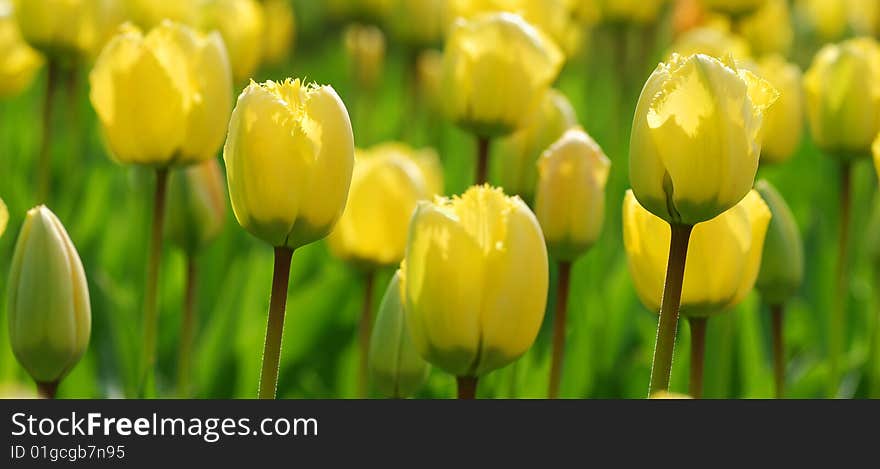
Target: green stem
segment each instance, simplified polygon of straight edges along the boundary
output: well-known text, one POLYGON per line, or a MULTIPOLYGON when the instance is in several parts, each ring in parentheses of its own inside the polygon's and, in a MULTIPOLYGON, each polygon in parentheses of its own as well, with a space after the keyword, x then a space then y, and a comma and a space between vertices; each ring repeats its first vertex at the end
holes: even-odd
POLYGON ((848 263, 849 233, 851 202, 851 167, 849 162, 843 162, 840 167, 839 244, 836 271, 836 287, 832 312, 829 349, 830 353, 830 374, 828 394, 832 398, 836 396, 841 381, 841 357, 843 353, 843 342, 845 334, 848 285, 847 267, 848 263))
POLYGON ((187 253, 186 283, 183 310, 178 366, 178 397, 187 398, 191 396, 190 381, 192 352, 197 312, 196 304, 197 282, 197 271, 196 258, 195 254, 187 253))
POLYGON ((703 317, 692 317, 688 319, 691 331, 690 379, 689 384, 689 394, 695 399, 701 399, 703 392, 703 380, 706 330, 707 322, 707 318, 703 317))
POLYGON ((147 272, 144 303, 143 346, 142 351, 140 393, 141 397, 155 397, 155 372, 156 348, 158 325, 158 288, 162 249, 168 170, 167 168, 157 168, 156 173, 156 183, 152 219, 152 226, 147 266, 147 272))
POLYGON ((770 305, 771 313, 772 339, 774 370, 775 396, 777 400, 784 398, 785 373, 785 361, 783 323, 784 319, 784 305, 780 304, 770 305))
POLYGON ((50 195, 52 166, 51 150, 53 135, 53 121, 55 112, 56 96, 61 77, 60 65, 57 60, 49 59, 47 66, 47 78, 42 119, 42 139, 39 152, 37 182, 37 203, 47 203, 50 195))
POLYGON ((490 139, 483 137, 477 137, 477 150, 476 173, 476 182, 478 185, 486 183, 488 179, 488 170, 490 147, 490 139))
POLYGON ((478 378, 473 376, 457 376, 457 383, 458 393, 457 395, 458 399, 465 400, 472 400, 476 398, 476 391, 478 383, 478 378))
POLYGON ((258 393, 260 399, 274 399, 276 395, 283 331, 291 262, 293 250, 286 247, 276 247, 274 254, 274 268, 266 335, 262 363, 260 382, 258 393))
POLYGON ((556 305, 553 328, 552 351, 552 356, 548 397, 555 400, 558 397, 565 349, 565 338, 566 326, 567 306, 570 282, 571 262, 559 262, 556 305))
POLYGON ((374 286, 375 272, 371 270, 366 275, 364 285, 364 295, 361 316, 359 324, 359 361, 358 394, 358 398, 366 398, 368 394, 368 387, 369 365, 368 359, 372 326, 372 303, 374 286))
POLYGON ((38 396, 45 399, 56 399, 57 389, 59 382, 58 380, 53 382, 37 382, 36 384, 37 386, 38 396))
POLYGON ((689 240, 693 226, 689 225, 670 224, 671 232, 670 245, 663 296, 662 299, 649 388, 649 395, 659 391, 668 391, 679 314, 679 310, 684 273, 689 240))

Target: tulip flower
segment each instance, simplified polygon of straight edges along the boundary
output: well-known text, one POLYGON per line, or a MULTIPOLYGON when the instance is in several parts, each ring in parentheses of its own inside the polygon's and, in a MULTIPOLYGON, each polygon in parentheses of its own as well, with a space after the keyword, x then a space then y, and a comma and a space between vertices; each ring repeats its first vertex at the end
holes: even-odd
POLYGON ((763 6, 753 14, 742 19, 738 26, 739 31, 748 42, 752 51, 758 56, 769 54, 788 54, 794 38, 791 15, 787 0, 767 0, 763 6))
POLYGON ((701 0, 708 9, 729 15, 733 17, 739 17, 750 14, 760 9, 768 0, 701 0))
POLYGON ((436 115, 442 115, 444 108, 443 81, 443 57, 442 53, 435 50, 428 49, 421 52, 416 60, 416 72, 419 95, 422 102, 426 103, 429 111, 436 115))
POLYGON ((167 234, 172 243, 184 251, 186 258, 186 283, 181 332, 178 366, 178 392, 180 397, 187 397, 189 393, 189 381, 192 345, 196 321, 197 259, 199 251, 221 233, 226 219, 226 197, 223 174, 217 159, 211 159, 199 164, 171 172, 168 184, 168 215, 167 234))
POLYGON ((718 58, 724 58, 729 55, 738 60, 747 59, 752 55, 749 45, 743 38, 722 29, 704 26, 692 29, 682 34, 673 44, 670 49, 672 53, 676 53, 682 56, 689 56, 695 54, 703 54, 718 58))
POLYGON ((216 33, 202 35, 185 26, 167 21, 144 35, 133 26, 124 26, 100 54, 90 75, 90 98, 102 126, 102 131, 113 158, 120 163, 141 165, 156 169, 156 185, 145 297, 144 340, 140 391, 148 394, 152 392, 158 315, 156 302, 164 220, 168 167, 201 162, 213 158, 223 141, 224 129, 231 109, 231 72, 222 38, 216 33))
POLYGON ((517 197, 508 197, 499 189, 484 185, 470 188, 462 196, 449 199, 439 198, 434 202, 420 202, 412 219, 406 253, 401 270, 405 293, 408 325, 416 348, 426 361, 458 377, 459 398, 474 398, 478 377, 513 362, 529 348, 535 339, 543 318, 548 286, 548 262, 545 244, 539 223, 524 202, 517 197))
POLYGON ((556 77, 562 65, 564 56, 556 45, 540 31, 516 15, 508 13, 496 13, 477 16, 470 20, 457 19, 448 36, 444 51, 444 82, 446 89, 447 113, 451 119, 477 137, 477 183, 486 182, 490 139, 508 134, 518 127, 541 98, 556 77))
POLYGON ((564 94, 551 88, 543 97, 536 109, 528 113, 525 121, 519 129, 499 142, 499 152, 503 158, 498 162, 500 184, 509 192, 520 196, 527 200, 532 200, 537 182, 537 162, 542 152, 563 135, 569 129, 577 125, 577 118, 574 108, 564 94))
POLYGON ((801 81, 801 72, 797 65, 787 62, 781 56, 771 55, 764 58, 759 62, 756 72, 775 87, 780 93, 778 100, 766 113, 761 133, 762 143, 761 163, 782 163, 788 160, 798 148, 803 134, 804 122, 804 108, 801 81))
POLYGON ((232 68, 232 75, 236 83, 241 83, 252 78, 263 57, 263 38, 265 23, 263 8, 256 0, 205 0, 200 10, 201 16, 201 25, 204 30, 218 30, 228 50, 230 63, 232 68))
POLYGON ((392 398, 404 398, 413 395, 424 383, 430 370, 430 365, 421 358, 412 340, 407 323, 407 315, 405 310, 400 270, 394 274, 382 299, 370 340, 369 363, 372 382, 384 396, 392 398))
MULTIPOLYGON (((754 286, 759 272, 763 247, 771 212, 757 191, 752 190, 735 206, 712 219, 694 226, 689 240, 681 285, 680 313, 690 320, 695 343, 692 349, 692 374, 690 394, 697 398, 701 395, 702 349, 706 318, 732 308, 741 302, 754 286)), ((649 310, 663 314, 669 287, 664 287, 664 277, 668 276, 666 262, 666 256, 675 227, 670 230, 664 222, 641 206, 631 190, 625 196, 623 211, 624 244, 629 267, 638 296, 649 310)))
POLYGON ((158 26, 165 20, 170 20, 174 22, 190 25, 198 24, 200 17, 199 7, 201 0, 124 0, 128 15, 133 22, 143 29, 149 30, 158 26))
POLYGON ((847 1, 835 0, 800 0, 796 4, 798 16, 818 37, 821 43, 840 40, 846 33, 848 25, 847 16, 847 1))
POLYGON ((9 217, 8 210, 5 204, 1 198, 0 200, 0 236, 2 236, 7 226, 9 217))
POLYGON ((775 188, 766 180, 757 181, 756 188, 766 202, 772 215, 767 232, 760 269, 756 284, 764 302, 770 307, 772 316, 772 331, 776 398, 782 398, 784 391, 784 373, 785 367, 783 337, 783 319, 785 303, 802 284, 804 271, 803 245, 796 221, 785 201, 775 188))
POLYGON ((46 206, 38 206, 28 212, 16 243, 8 281, 7 308, 10 341, 15 357, 36 383, 41 394, 45 397, 53 398, 58 384, 73 368, 85 352, 89 342, 91 326, 91 314, 88 285, 80 258, 66 230, 56 216, 46 206))
POLYGON ((32 83, 35 75, 44 62, 41 55, 27 44, 22 37, 13 14, 12 5, 5 1, 0 1, 0 98, 17 95, 32 83))
POLYGON ((231 118, 224 152, 229 192, 234 214, 242 227, 275 248, 275 266, 259 394, 260 398, 274 398, 276 393, 279 359, 291 258, 294 249, 322 238, 330 232, 343 211, 350 185, 354 160, 354 144, 352 130, 347 110, 333 88, 288 79, 281 83, 269 81, 262 84, 252 83, 241 92, 231 118))
POLYGON ((558 262, 558 278, 549 393, 549 398, 557 398, 564 354, 567 307, 571 264, 594 244, 600 233, 604 219, 605 188, 610 168, 610 162, 596 142, 581 129, 570 129, 545 151, 538 162, 540 176, 537 190, 536 211, 549 251, 558 262))
POLYGON ((264 17, 265 21, 263 54, 266 63, 276 65, 280 64, 289 57, 294 47, 296 28, 295 13, 289 0, 266 0, 263 4, 264 17))
POLYGON ((830 332, 830 366, 829 395, 836 395, 841 373, 840 366, 845 329, 848 276, 846 267, 848 262, 851 188, 850 184, 852 160, 870 155, 872 143, 880 130, 880 45, 872 38, 858 38, 824 46, 816 55, 804 76, 804 86, 807 113, 813 140, 822 151, 838 161, 840 182, 839 189, 839 250, 837 262, 837 280, 830 332))
POLYGON ((381 77, 384 64, 386 47, 385 38, 381 30, 374 26, 366 26, 354 24, 345 29, 344 42, 346 52, 349 58, 352 76, 363 89, 368 90, 375 88, 381 77))
POLYGON ((739 203, 753 185, 761 147, 760 134, 764 114, 779 95, 773 87, 747 70, 739 70, 731 60, 725 62, 703 55, 684 57, 674 54, 668 63, 661 63, 647 81, 640 96, 633 122, 630 145, 630 177, 633 195, 648 211, 669 223, 671 230, 665 285, 652 370, 650 391, 667 390, 689 240, 694 225, 712 219, 739 203))

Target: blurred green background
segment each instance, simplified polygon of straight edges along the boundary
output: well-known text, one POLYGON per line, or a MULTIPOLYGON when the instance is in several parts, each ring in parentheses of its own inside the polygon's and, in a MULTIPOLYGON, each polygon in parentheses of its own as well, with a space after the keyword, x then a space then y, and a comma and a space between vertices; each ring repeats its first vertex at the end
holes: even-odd
MULTIPOLYGON (((671 35, 669 12, 651 29, 617 24, 599 26, 588 35, 586 46, 567 62, 556 86, 570 98, 584 127, 602 146, 613 163, 607 190, 606 224, 600 241, 573 266, 567 349, 560 395, 569 398, 643 398, 647 391, 657 318, 638 301, 627 269, 621 234, 621 205, 627 182, 628 133, 639 88, 659 60, 671 35)), ((81 70, 68 108, 57 113, 52 151, 54 181, 49 205, 66 226, 83 260, 89 282, 94 323, 88 353, 58 389, 61 398, 115 398, 134 394, 140 338, 145 267, 153 181, 150 171, 117 165, 107 157, 88 98, 87 70, 81 70)), ((462 193, 473 180, 474 142, 469 135, 420 107, 411 105, 409 51, 390 38, 381 83, 371 94, 357 88, 342 44, 343 23, 324 18, 320 1, 295 1, 298 31, 295 50, 287 64, 261 70, 255 80, 302 77, 335 87, 350 110, 359 148, 390 140, 437 148, 444 163, 447 194, 462 193)), ((251 398, 256 396, 272 272, 272 248, 241 230, 229 209, 225 231, 199 257, 198 325, 193 360, 195 398, 251 398)), ((278 393, 279 398, 345 398, 357 395, 357 327, 364 287, 362 274, 331 256, 324 241, 299 249, 294 256, 284 335, 278 393)), ((804 237, 807 270, 803 288, 788 305, 785 327, 788 397, 819 398, 827 395, 828 337, 838 233, 838 167, 833 160, 820 154, 807 135, 796 155, 787 164, 759 169, 759 177, 772 181, 790 204, 804 237)), ((44 72, 24 94, 0 103, 0 195, 10 209, 10 226, 0 241, 0 383, 33 386, 11 353, 5 315, 6 280, 15 239, 26 211, 34 204, 35 163, 41 137, 41 111, 46 79, 44 72)), ((855 164, 852 249, 844 378, 839 397, 880 397, 877 331, 880 290, 866 246, 871 242, 868 226, 878 179, 867 158, 855 164)), ((754 292, 738 308, 709 320, 704 395, 710 398, 766 398, 774 396, 768 314, 754 292)), ((185 270, 185 255, 166 243, 160 283, 159 396, 174 396, 185 270)), ((518 362, 481 379, 478 397, 546 397, 550 358, 550 313, 535 344, 518 362)), ((689 328, 681 323, 670 390, 687 392, 689 328)), ((455 396, 455 379, 435 369, 418 397, 445 398, 455 396)), ((375 308, 390 276, 390 270, 378 276, 375 308)), ((802 66, 808 65, 810 45, 795 48, 802 66)), ((553 312, 555 272, 552 268, 548 311, 553 312)), ((505 156, 494 154, 495 165, 505 156)))

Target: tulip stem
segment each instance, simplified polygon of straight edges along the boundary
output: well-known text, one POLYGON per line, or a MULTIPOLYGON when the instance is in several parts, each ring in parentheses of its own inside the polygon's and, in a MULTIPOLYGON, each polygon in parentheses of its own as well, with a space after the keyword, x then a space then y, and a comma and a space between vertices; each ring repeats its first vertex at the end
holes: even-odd
POLYGON ((703 392, 703 377, 707 318, 703 317, 692 317, 688 319, 691 331, 690 379, 689 382, 689 394, 695 399, 701 399, 703 392))
POLYGON ((364 282, 364 295, 359 326, 359 361, 358 398, 366 398, 368 393, 368 358, 372 325, 372 303, 375 278, 375 272, 371 270, 366 274, 364 282))
POLYGON ((486 183, 488 179, 488 169, 490 149, 490 139, 483 137, 478 137, 477 142, 476 183, 479 185, 486 183))
POLYGON ((49 59, 47 66, 47 77, 42 118, 42 139, 39 152, 37 182, 37 203, 46 203, 50 194, 52 165, 51 156, 51 141, 53 137, 53 121, 55 112, 56 96, 61 76, 60 64, 54 59, 49 59))
POLYGON ((689 240, 693 225, 670 224, 671 232, 670 244, 664 289, 662 299, 649 388, 649 395, 659 391, 668 391, 679 314, 679 310, 684 273, 689 240))
POLYGON ((140 393, 141 397, 153 397, 155 393, 155 374, 156 347, 158 327, 158 287, 162 248, 168 169, 159 167, 156 171, 156 184, 155 188, 151 235, 147 266, 147 273, 144 304, 143 342, 140 393))
POLYGON ((551 370, 548 397, 555 400, 558 396, 565 350, 565 338, 567 309, 570 281, 571 263, 563 261, 558 263, 558 276, 556 305, 553 329, 551 370))
POLYGON ((178 363, 178 395, 182 398, 190 397, 190 375, 192 350, 197 312, 196 305, 197 281, 197 273, 196 256, 192 254, 187 254, 186 284, 185 291, 178 363))
POLYGON ((784 304, 776 304, 770 306, 771 311, 772 335, 772 343, 774 367, 774 372, 775 394, 776 399, 781 399, 784 397, 785 369, 784 335, 783 332, 784 308, 784 304))
POLYGON ((290 268, 293 250, 287 247, 276 247, 274 253, 274 268, 266 335, 262 363, 262 367, 258 394, 260 399, 275 399, 276 395, 286 305, 290 272, 290 268))
POLYGON ((456 378, 458 391, 457 393, 458 399, 465 400, 471 400, 475 399, 478 382, 478 378, 474 376, 459 376, 456 378))
POLYGON ((57 389, 59 384, 58 380, 53 382, 37 382, 36 384, 39 397, 46 399, 56 399, 57 389))
POLYGON ((851 166, 847 161, 840 165, 839 211, 840 215, 839 224, 839 246, 836 270, 836 291, 834 297, 834 307, 832 312, 829 349, 830 355, 830 376, 828 393, 831 398, 835 397, 840 384, 841 374, 840 364, 845 333, 848 284, 847 266, 848 260, 850 215, 851 205, 851 166))

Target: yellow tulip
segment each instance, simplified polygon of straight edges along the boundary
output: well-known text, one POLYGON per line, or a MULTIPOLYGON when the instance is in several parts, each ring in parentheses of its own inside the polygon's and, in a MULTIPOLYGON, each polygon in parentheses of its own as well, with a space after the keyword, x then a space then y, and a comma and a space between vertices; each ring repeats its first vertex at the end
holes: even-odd
POLYGON ((801 285, 803 279, 804 259, 802 240, 796 221, 784 199, 769 182, 763 180, 756 182, 756 189, 767 204, 772 216, 767 231, 759 273, 755 287, 760 291, 764 302, 770 305, 781 305, 791 297, 801 285))
POLYGON ((35 75, 43 63, 42 57, 23 40, 13 13, 12 5, 6 1, 0 1, 0 98, 15 95, 23 91, 32 82, 35 75))
MULTIPOLYGON (((694 226, 690 239, 685 266, 680 308, 681 316, 703 317, 722 312, 733 307, 741 301, 753 287, 759 271, 764 240, 771 212, 756 190, 752 190, 735 206, 712 220, 694 226)), ((638 203, 632 191, 628 191, 625 197, 623 211, 624 244, 629 267, 638 296, 649 310, 656 312, 660 311, 670 240, 670 229, 667 223, 651 214, 638 203)))
POLYGON ((196 163, 213 157, 223 142, 224 131, 231 109, 231 76, 225 48, 219 34, 202 35, 185 26, 165 21, 145 36, 133 26, 127 26, 103 49, 90 75, 90 98, 102 125, 102 130, 114 158, 123 163, 148 165, 158 167, 196 163))
POLYGON ((439 157, 435 149, 428 147, 417 149, 411 147, 404 143, 390 142, 376 145, 371 150, 378 153, 395 154, 413 161, 418 167, 421 173, 424 178, 429 197, 432 198, 435 196, 444 194, 444 181, 443 168, 440 162, 439 157))
POLYGON ((570 128, 577 125, 577 117, 573 107, 565 95, 554 89, 550 89, 542 98, 537 108, 528 113, 521 127, 513 133, 499 142, 499 153, 503 156, 498 160, 500 168, 499 174, 501 186, 510 193, 519 195, 529 200, 536 190, 537 176, 537 168, 536 163, 542 152, 560 137, 570 128))
POLYGON ((507 134, 517 128, 532 106, 536 105, 557 75, 563 63, 563 56, 558 47, 542 33, 527 23, 519 16, 507 12, 476 16, 471 20, 456 20, 447 40, 444 52, 444 83, 446 90, 447 112, 456 123, 481 137, 489 138, 507 134))
POLYGON ((742 20, 739 26, 741 34, 749 43, 753 52, 759 56, 772 53, 787 54, 791 47, 794 36, 791 20, 791 15, 787 0, 768 0, 758 11, 742 20))
POLYGON ((89 292, 83 267, 77 251, 63 226, 56 216, 45 206, 38 206, 28 212, 16 243, 9 276, 7 308, 9 323, 9 337, 14 356, 37 383, 57 383, 73 368, 85 352, 89 342, 91 323, 89 292))
POLYGON ((263 55, 263 38, 265 21, 262 6, 255 0, 206 0, 201 9, 201 25, 204 30, 215 30, 219 31, 228 50, 234 81, 238 83, 251 79, 257 68, 261 63, 263 55))
POLYGON ((0 236, 2 236, 7 226, 9 217, 8 210, 3 200, 0 198, 0 236))
POLYGON ((674 43, 670 49, 670 53, 676 53, 682 56, 689 56, 695 54, 703 54, 718 58, 724 58, 729 55, 740 60, 749 58, 751 54, 748 43, 742 38, 727 31, 716 27, 699 27, 690 30, 681 35, 674 43))
POLYGON ((407 324, 407 315, 404 307, 403 290, 399 269, 392 278, 380 304, 370 342, 369 363, 372 382, 385 397, 399 398, 411 396, 424 384, 430 370, 430 365, 421 358, 413 343, 407 324))
POLYGON ((875 0, 847 0, 849 22, 855 34, 862 35, 872 35, 876 36, 880 31, 880 3, 875 0))
POLYGON ((872 147, 873 158, 876 170, 878 174, 878 178, 880 178, 880 133, 874 141, 872 147))
POLYGON ((289 57, 291 52, 294 48, 296 25, 294 10, 289 0, 267 0, 263 5, 265 22, 264 43, 264 57, 266 62, 272 64, 279 64, 289 57))
POLYGON ((441 114, 444 110, 443 81, 443 54, 438 51, 430 49, 426 49, 419 54, 416 66, 419 91, 421 98, 426 104, 429 110, 435 114, 441 114))
POLYGON ((276 83, 271 81, 261 84, 251 83, 240 95, 231 118, 224 152, 231 203, 238 222, 253 235, 277 247, 296 248, 326 236, 342 213, 348 193, 354 158, 353 134, 347 110, 331 86, 305 85, 298 79, 276 83))
POLYGON ((384 65, 386 48, 385 37, 379 28, 369 25, 352 24, 345 29, 344 36, 344 43, 350 66, 352 75, 361 86, 370 89, 376 87, 381 77, 384 65))
POLYGON ((449 0, 394 0, 388 17, 390 29, 396 38, 407 44, 417 47, 424 47, 439 44, 450 21, 449 0))
POLYGON ((801 72, 797 65, 786 62, 780 55, 772 55, 766 57, 759 62, 756 72, 780 92, 779 98, 766 113, 761 133, 762 137, 762 144, 761 163, 782 163, 789 159, 797 149, 802 137, 804 125, 804 110, 801 72))
POLYGON ((834 41, 841 39, 846 32, 848 26, 847 21, 847 11, 845 1, 841 0, 799 0, 796 6, 800 18, 803 18, 805 23, 812 27, 815 32, 823 42, 834 41))
POLYGON ((15 15, 23 36, 33 47, 50 56, 65 54, 85 55, 94 50, 103 37, 104 32, 102 20, 104 0, 15 0, 15 15))
POLYGON ((684 57, 674 54, 669 62, 660 64, 647 81, 639 99, 632 127, 629 174, 633 192, 640 203, 652 213, 673 224, 692 225, 711 219, 735 205, 746 195, 753 184, 761 148, 760 134, 764 112, 775 100, 778 94, 770 84, 746 70, 739 70, 732 61, 723 62, 704 55, 684 57))
MULTIPOLYGON (((342 215, 328 239, 331 250, 338 257, 361 265, 376 266, 397 264, 403 259, 406 243, 408 225, 418 201, 428 199, 434 195, 428 178, 436 177, 425 173, 417 161, 415 151, 401 144, 387 144, 378 146, 366 151, 357 151, 347 205, 342 215)), ((434 153, 435 164, 439 166, 434 153)))
POLYGON ((189 25, 197 25, 200 17, 199 6, 201 0, 124 0, 128 14, 132 21, 143 29, 148 30, 157 26, 165 20, 169 20, 189 25))
POLYGON ((828 154, 843 159, 868 155, 873 141, 880 130, 880 46, 875 40, 868 38, 857 38, 837 44, 826 45, 818 52, 804 77, 804 85, 807 112, 812 132, 812 137, 818 147, 828 154))
POLYGON ((543 319, 548 285, 548 258, 541 229, 534 215, 518 197, 506 197, 501 190, 484 185, 470 188, 460 197, 419 203, 412 220, 406 254, 402 267, 408 323, 414 344, 424 359, 446 371, 460 377, 475 377, 509 364, 523 354, 533 343, 543 319))
POLYGON ((541 225, 550 253, 559 260, 572 262, 594 244, 600 234, 604 220, 605 202, 605 185, 607 181, 611 163, 597 143, 581 129, 570 129, 542 155, 538 163, 540 174, 535 205, 537 217, 541 225))
POLYGON ((167 230, 170 240, 188 253, 194 253, 219 235, 224 226, 226 214, 226 198, 223 174, 217 159, 213 158, 202 163, 172 172, 168 184, 168 197, 167 230))
POLYGON ((733 16, 742 16, 756 11, 762 7, 768 0, 702 0, 703 4, 709 9, 733 16))

